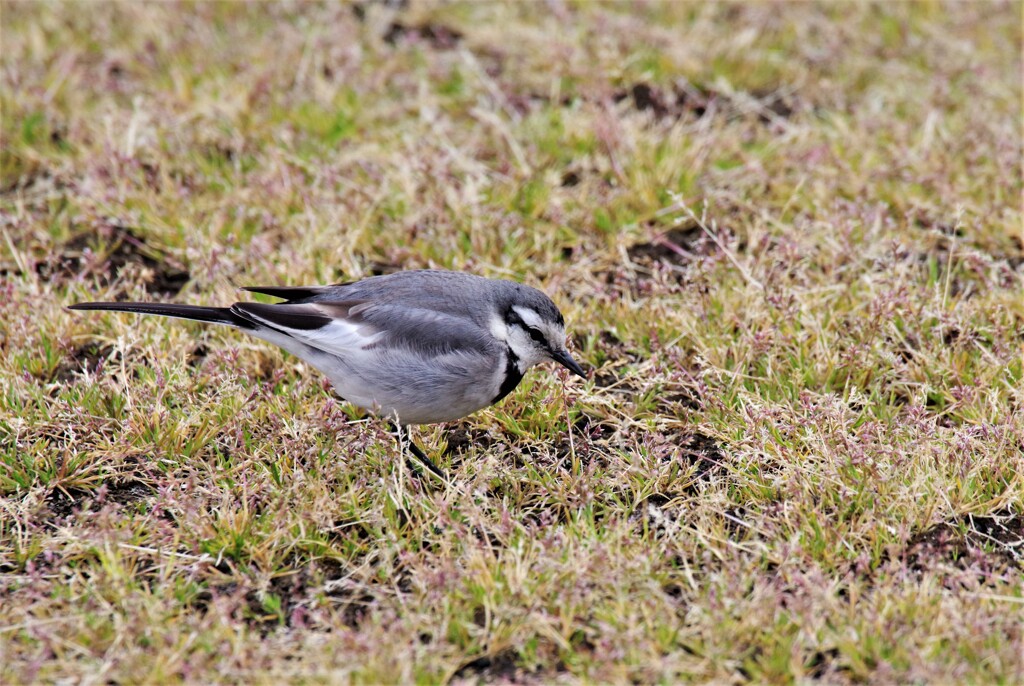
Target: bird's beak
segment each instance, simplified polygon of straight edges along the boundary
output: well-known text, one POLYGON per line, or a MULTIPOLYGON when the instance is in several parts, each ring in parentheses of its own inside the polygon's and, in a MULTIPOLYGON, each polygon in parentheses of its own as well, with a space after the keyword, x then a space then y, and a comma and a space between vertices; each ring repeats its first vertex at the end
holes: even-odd
POLYGON ((560 350, 551 353, 552 359, 565 367, 575 374, 586 379, 586 374, 582 367, 572 358, 566 350, 560 350))

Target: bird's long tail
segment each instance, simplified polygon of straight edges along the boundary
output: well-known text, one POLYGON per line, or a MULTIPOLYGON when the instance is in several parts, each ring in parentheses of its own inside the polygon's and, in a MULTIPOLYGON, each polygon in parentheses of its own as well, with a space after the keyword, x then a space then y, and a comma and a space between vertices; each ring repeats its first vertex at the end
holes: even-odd
POLYGON ((252 323, 235 314, 228 308, 208 307, 161 303, 123 302, 88 302, 68 306, 72 310, 94 310, 127 312, 141 314, 149 314, 226 325, 238 328, 247 329, 252 328, 252 323))

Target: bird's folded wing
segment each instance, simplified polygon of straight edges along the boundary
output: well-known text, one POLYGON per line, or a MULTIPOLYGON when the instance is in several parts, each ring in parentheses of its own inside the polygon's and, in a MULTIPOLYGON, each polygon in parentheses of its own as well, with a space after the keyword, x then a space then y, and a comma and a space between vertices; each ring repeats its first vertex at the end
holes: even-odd
POLYGON ((289 302, 301 301, 323 296, 329 293, 333 290, 345 286, 349 284, 339 284, 332 286, 278 286, 256 287, 245 287, 241 289, 245 291, 267 295, 274 297, 283 299, 289 302))
POLYGON ((492 353, 497 345, 488 332, 469 320, 433 310, 407 307, 393 303, 376 303, 364 301, 293 304, 238 303, 231 307, 232 312, 258 324, 272 328, 316 349, 342 356, 362 350, 378 350, 399 349, 430 357, 457 351, 492 353))

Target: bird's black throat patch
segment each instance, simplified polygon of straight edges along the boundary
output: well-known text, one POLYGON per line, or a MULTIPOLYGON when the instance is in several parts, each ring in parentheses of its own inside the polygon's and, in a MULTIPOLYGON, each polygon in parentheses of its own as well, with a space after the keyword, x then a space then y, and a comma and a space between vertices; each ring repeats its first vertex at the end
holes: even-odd
POLYGON ((523 378, 523 374, 520 370, 518 364, 519 358, 509 346, 506 352, 506 363, 505 376, 498 393, 492 401, 492 404, 497 403, 514 390, 523 378))

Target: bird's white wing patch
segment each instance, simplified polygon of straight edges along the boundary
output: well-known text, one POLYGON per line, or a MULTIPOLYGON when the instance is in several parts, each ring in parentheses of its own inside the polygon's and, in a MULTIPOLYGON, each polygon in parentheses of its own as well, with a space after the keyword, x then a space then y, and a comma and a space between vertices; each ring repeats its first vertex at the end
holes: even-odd
MULTIPOLYGON (((291 341, 330 354, 343 358, 362 351, 381 337, 384 333, 370 324, 359 320, 357 316, 364 304, 356 303, 349 305, 326 306, 309 304, 291 305, 287 304, 271 305, 254 304, 236 305, 237 311, 247 318, 272 330, 277 338, 282 336, 291 341)), ((294 350, 302 346, 288 345, 285 349, 294 350)))
POLYGON ((369 325, 356 323, 348 320, 335 318, 328 324, 318 329, 289 331, 292 337, 322 351, 343 357, 359 352, 376 342, 385 332, 375 330, 369 325))

